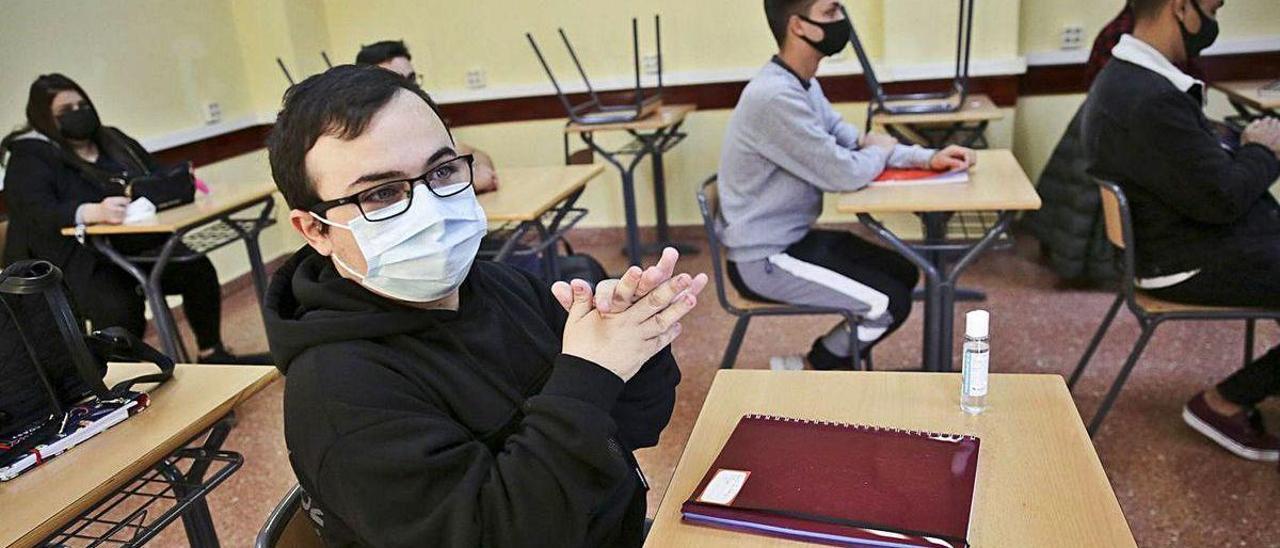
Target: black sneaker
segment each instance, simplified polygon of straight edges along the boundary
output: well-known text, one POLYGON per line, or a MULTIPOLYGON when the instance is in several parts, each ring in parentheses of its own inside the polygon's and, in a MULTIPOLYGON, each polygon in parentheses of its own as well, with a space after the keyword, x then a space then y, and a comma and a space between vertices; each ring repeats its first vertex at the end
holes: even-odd
POLYGON ((814 370, 853 370, 850 358, 836 356, 828 350, 820 338, 815 340, 811 349, 806 358, 814 370))
POLYGON ((221 365, 273 365, 269 354, 252 354, 238 355, 230 353, 224 346, 218 345, 209 355, 197 357, 197 363, 221 365))

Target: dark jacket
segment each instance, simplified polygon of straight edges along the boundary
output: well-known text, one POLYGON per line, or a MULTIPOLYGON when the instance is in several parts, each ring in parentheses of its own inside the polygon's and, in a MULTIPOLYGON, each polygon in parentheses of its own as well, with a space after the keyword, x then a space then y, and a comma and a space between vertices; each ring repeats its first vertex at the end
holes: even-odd
MULTIPOLYGON (((61 229, 75 225, 75 212, 81 204, 101 202, 108 195, 102 183, 88 176, 64 156, 58 146, 36 131, 13 142, 5 172, 4 190, 10 218, 4 253, 5 265, 17 260, 36 258, 50 261, 62 270, 68 285, 74 291, 91 286, 91 278, 98 260, 107 260, 88 247, 80 245, 74 238, 61 235, 61 229)), ((146 163, 146 169, 155 169, 155 161, 136 141, 113 128, 103 128, 103 133, 120 145, 132 148, 136 158, 146 163)), ((141 171, 141 167, 128 165, 128 160, 123 160, 126 170, 141 171)), ((113 147, 99 144, 104 154, 113 147)))
POLYGON ((1280 240, 1280 206, 1268 191, 1280 175, 1280 162, 1271 150, 1255 143, 1228 150, 1204 114, 1198 99, 1176 88, 1163 75, 1115 58, 1101 71, 1087 99, 1082 126, 1091 174, 1118 183, 1129 198, 1133 220, 1138 276, 1154 277, 1194 270, 1212 262, 1239 260, 1250 243, 1280 240))
POLYGON ((1083 107, 1072 119, 1037 181, 1037 190, 1042 200, 1042 208, 1026 214, 1025 223, 1041 243, 1041 250, 1055 272, 1066 280, 1100 282, 1114 279, 1117 275, 1114 251, 1105 236, 1097 186, 1087 172, 1088 161, 1084 153, 1080 129, 1083 107))
POLYGON ((546 546, 551 547, 638 546, 642 538, 646 488, 630 450, 654 445, 670 417, 680 373, 668 347, 651 359, 629 383, 591 362, 559 353, 566 314, 542 281, 509 266, 477 261, 461 287, 458 311, 412 309, 389 301, 338 275, 330 260, 307 247, 295 254, 274 276, 266 302, 266 327, 273 358, 287 377, 284 400, 285 434, 293 470, 320 512, 324 537, 336 546, 546 546))

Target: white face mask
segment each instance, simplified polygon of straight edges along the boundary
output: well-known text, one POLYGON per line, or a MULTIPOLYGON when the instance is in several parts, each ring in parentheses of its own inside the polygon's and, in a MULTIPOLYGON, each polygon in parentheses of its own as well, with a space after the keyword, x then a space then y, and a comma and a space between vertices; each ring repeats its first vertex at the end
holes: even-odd
POLYGON ((335 263, 360 281, 365 287, 396 299, 411 302, 428 302, 442 299, 458 288, 468 273, 478 251, 482 237, 487 233, 487 218, 472 189, 446 198, 435 197, 422 183, 414 187, 414 197, 409 209, 396 217, 384 221, 372 222, 359 215, 345 225, 332 222, 312 212, 313 217, 330 226, 350 230, 368 265, 367 274, 361 275, 333 254, 335 263))

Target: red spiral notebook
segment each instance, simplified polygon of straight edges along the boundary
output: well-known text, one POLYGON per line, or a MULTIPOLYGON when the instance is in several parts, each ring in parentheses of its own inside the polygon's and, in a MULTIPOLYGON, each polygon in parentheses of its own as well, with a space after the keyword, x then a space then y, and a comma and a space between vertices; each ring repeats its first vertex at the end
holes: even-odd
POLYGON ((871 187, 888 186, 900 187, 905 186, 924 186, 967 183, 970 179, 968 169, 953 171, 936 171, 924 169, 887 168, 879 176, 870 183, 871 187))
POLYGON ((684 522, 837 546, 934 547, 966 547, 980 442, 975 436, 930 433, 759 415, 743 416, 712 466, 682 508, 684 522))

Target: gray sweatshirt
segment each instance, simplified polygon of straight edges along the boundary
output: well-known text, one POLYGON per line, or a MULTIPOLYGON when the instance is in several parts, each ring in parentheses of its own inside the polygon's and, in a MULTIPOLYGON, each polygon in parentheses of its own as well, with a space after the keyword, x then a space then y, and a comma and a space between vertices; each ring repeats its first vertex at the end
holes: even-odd
POLYGON ((859 130, 843 121, 826 98, 816 78, 805 82, 776 58, 761 69, 746 86, 729 120, 723 144, 718 175, 721 204, 720 234, 728 250, 728 258, 736 262, 759 260, 783 252, 787 247, 803 238, 822 213, 823 192, 849 192, 863 188, 887 167, 925 167, 935 151, 917 146, 898 145, 890 155, 878 147, 858 148, 859 130))

